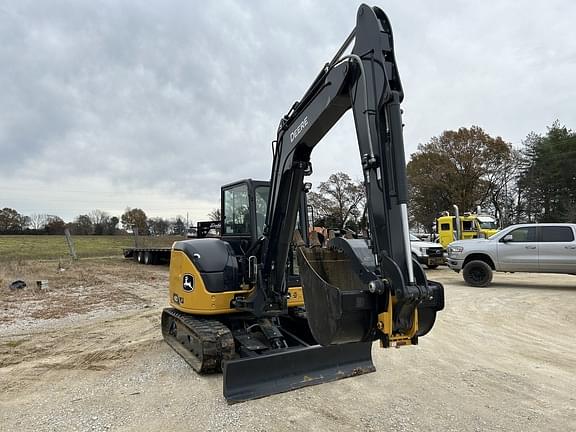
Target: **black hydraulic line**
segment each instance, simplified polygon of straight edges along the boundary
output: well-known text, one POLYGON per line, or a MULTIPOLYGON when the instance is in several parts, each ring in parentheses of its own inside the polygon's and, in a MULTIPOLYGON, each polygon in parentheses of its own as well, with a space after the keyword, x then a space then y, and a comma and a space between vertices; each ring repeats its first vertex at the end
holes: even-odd
POLYGON ((342 55, 344 52, 349 46, 355 37, 356 35, 356 29, 354 29, 347 38, 336 54, 332 60, 327 67, 331 68, 340 60, 342 55))

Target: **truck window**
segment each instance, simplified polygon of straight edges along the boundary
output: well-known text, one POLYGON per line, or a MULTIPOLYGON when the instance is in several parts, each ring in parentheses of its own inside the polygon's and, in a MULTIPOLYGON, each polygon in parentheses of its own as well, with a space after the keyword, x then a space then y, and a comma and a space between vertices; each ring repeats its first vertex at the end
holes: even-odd
POLYGON ((498 228, 496 222, 494 221, 479 221, 479 225, 481 229, 485 229, 494 230, 498 228))
POLYGON ((449 223, 442 223, 441 226, 441 230, 444 231, 450 230, 451 228, 449 223))
POLYGON ((569 242, 574 241, 574 233, 570 227, 558 226, 543 226, 541 228, 542 242, 569 242))
POLYGON ((512 242, 536 242, 537 237, 536 234, 536 227, 521 227, 523 228, 518 228, 510 232, 512 236, 512 242))
POLYGON ((474 225, 473 221, 469 221, 466 220, 462 221, 463 232, 464 231, 475 231, 474 225))
POLYGON ((224 226, 224 234, 250 234, 250 218, 249 205, 248 188, 246 184, 241 184, 224 191, 224 212, 223 216, 224 226))

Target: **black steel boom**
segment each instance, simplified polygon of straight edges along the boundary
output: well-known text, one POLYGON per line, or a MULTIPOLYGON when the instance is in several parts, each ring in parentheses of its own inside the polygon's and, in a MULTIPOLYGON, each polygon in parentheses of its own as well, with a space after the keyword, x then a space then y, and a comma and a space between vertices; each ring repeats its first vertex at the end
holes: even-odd
MULTIPOLYGON (((271 175, 270 193, 264 235, 259 244, 257 289, 247 298, 238 303, 243 310, 249 310, 257 316, 280 315, 287 312, 286 264, 300 202, 304 176, 311 172, 310 155, 315 146, 348 110, 352 109, 364 176, 367 199, 367 210, 373 259, 371 276, 378 284, 371 287, 382 294, 384 287, 394 296, 394 331, 406 332, 412 327, 415 308, 419 308, 422 335, 432 327, 437 310, 443 307, 442 285, 434 284, 430 287, 422 269, 413 267, 410 248, 407 212, 407 190, 400 104, 404 96, 394 54, 392 30, 387 17, 380 8, 361 5, 357 15, 357 25, 331 62, 325 65, 300 101, 296 102, 280 122, 271 175), (353 40, 354 44, 349 54, 344 54, 353 40)), ((309 321, 314 322, 312 315, 324 315, 324 300, 307 298, 316 294, 304 285, 309 321)), ((367 300, 379 314, 385 305, 381 300, 367 300)), ((348 248, 361 256, 366 257, 366 252, 348 248)))
MULTIPOLYGON (((368 212, 373 251, 376 256, 386 256, 398 264, 406 282, 414 282, 407 238, 405 164, 400 103, 404 97, 394 57, 392 33, 388 19, 380 9, 362 5, 358 12, 356 28, 332 62, 324 67, 305 95, 281 121, 278 132, 277 145, 271 176, 271 188, 265 236, 263 280, 271 293, 286 294, 284 269, 295 221, 304 174, 309 167, 310 155, 315 146, 349 108, 353 112, 366 185, 368 212), (353 37, 356 41, 350 55, 341 55, 353 37)), ((401 296, 404 287, 395 287, 401 296)))

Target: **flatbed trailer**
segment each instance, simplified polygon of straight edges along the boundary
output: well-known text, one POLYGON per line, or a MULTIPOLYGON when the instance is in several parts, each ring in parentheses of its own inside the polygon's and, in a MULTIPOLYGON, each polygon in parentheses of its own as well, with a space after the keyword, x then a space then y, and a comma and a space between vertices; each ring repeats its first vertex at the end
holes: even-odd
MULTIPOLYGON (((126 258, 131 258, 142 264, 169 264, 171 253, 171 246, 157 247, 133 247, 123 248, 123 256, 126 258)), ((221 221, 199 221, 197 224, 196 232, 193 238, 201 238, 219 236, 220 234, 221 221)))
POLYGON ((123 256, 126 258, 130 258, 135 259, 138 263, 150 265, 153 264, 168 264, 170 260, 171 247, 131 247, 127 248, 123 248, 123 256))

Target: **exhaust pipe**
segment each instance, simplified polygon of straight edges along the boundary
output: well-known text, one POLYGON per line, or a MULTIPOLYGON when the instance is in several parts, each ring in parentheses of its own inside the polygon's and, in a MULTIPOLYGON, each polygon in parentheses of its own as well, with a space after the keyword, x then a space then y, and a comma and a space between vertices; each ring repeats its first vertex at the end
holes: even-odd
POLYGON ((461 224, 460 220, 459 209, 457 205, 453 205, 455 217, 456 233, 456 239, 454 240, 462 240, 461 224))

